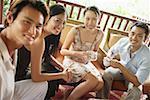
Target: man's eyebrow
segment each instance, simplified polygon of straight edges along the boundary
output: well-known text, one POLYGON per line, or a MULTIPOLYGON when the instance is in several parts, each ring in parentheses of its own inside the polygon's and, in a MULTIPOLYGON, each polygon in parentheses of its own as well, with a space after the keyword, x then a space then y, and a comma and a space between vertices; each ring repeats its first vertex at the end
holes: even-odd
POLYGON ((143 35, 143 33, 137 33, 137 35, 143 35))
MULTIPOLYGON (((26 19, 32 22, 36 22, 34 20, 26 16, 25 17, 26 19)), ((42 23, 38 22, 40 23, 36 23, 36 25, 41 26, 44 24, 42 23)))
POLYGON ((34 20, 26 16, 24 18, 32 22, 34 22, 34 20))

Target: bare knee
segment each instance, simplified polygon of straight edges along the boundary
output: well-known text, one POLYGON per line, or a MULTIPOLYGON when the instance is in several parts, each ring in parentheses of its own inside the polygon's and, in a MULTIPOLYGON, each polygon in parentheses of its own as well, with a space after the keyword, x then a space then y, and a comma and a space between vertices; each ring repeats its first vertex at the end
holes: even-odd
POLYGON ((98 87, 98 89, 100 89, 104 86, 104 82, 101 78, 101 80, 99 80, 98 87))
POLYGON ((77 100, 77 98, 73 95, 68 95, 70 96, 66 99, 69 100, 77 100))
POLYGON ((99 83, 99 79, 95 77, 95 76, 90 73, 85 77, 85 79, 90 85, 90 83, 94 86, 95 84, 95 86, 99 83))
POLYGON ((100 78, 97 85, 96 84, 96 88, 93 90, 96 91, 101 90, 104 85, 104 82, 102 78, 100 78))

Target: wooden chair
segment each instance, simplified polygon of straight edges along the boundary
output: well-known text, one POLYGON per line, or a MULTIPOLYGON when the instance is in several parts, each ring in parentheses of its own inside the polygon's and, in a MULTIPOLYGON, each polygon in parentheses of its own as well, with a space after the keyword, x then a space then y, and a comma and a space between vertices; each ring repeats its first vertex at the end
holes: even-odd
MULTIPOLYGON (((105 48, 99 48, 98 53, 98 57, 97 61, 93 62, 93 63, 101 73, 103 73, 105 69, 104 68, 103 62, 102 62, 104 57, 106 56, 107 52, 110 48, 113 45, 121 38, 127 36, 128 36, 128 32, 118 30, 110 28, 108 28, 108 32, 104 47, 105 48)), ((63 44, 67 34, 70 30, 70 29, 76 25, 72 24, 66 24, 66 25, 62 32, 60 40, 60 45, 57 51, 56 56, 57 60, 61 62, 63 61, 63 57, 60 53, 60 51, 62 44, 63 44)), ((120 90, 125 91, 127 90, 127 86, 126 88, 122 83, 124 82, 120 81, 115 81, 114 83, 113 81, 112 89, 115 90, 120 90)), ((150 76, 143 86, 143 89, 144 93, 149 94, 150 94, 150 76)))
POLYGON ((106 39, 104 44, 104 48, 102 48, 106 51, 108 51, 120 38, 128 36, 128 32, 126 31, 122 31, 117 29, 109 28, 108 27, 108 31, 106 35, 106 39))
POLYGON ((62 45, 64 42, 67 35, 71 28, 75 26, 74 24, 67 23, 61 33, 61 35, 59 43, 59 47, 57 48, 57 52, 55 54, 56 59, 60 62, 62 63, 62 62, 64 58, 60 53, 60 48, 61 50, 62 45))

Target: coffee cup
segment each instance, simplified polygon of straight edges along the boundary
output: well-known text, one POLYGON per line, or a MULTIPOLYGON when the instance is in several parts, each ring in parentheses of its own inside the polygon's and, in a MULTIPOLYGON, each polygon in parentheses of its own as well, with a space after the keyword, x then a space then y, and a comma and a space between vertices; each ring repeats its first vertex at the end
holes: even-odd
POLYGON ((89 60, 92 61, 96 61, 97 59, 97 52, 93 51, 87 51, 89 60))
POLYGON ((111 65, 110 64, 111 59, 107 57, 104 57, 103 61, 103 65, 107 67, 111 65))

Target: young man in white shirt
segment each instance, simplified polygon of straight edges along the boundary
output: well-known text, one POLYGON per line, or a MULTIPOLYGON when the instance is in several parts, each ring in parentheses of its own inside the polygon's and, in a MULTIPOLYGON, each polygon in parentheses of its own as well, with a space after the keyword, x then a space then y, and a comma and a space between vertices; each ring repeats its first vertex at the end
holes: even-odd
POLYGON ((107 57, 105 57, 103 61, 104 65, 108 67, 105 71, 103 76, 104 82, 104 86, 100 93, 99 91, 97 94, 97 96, 104 99, 108 99, 109 97, 109 92, 110 92, 113 80, 124 80, 126 85, 128 86, 128 90, 127 95, 125 98, 125 100, 140 100, 140 95, 141 97, 142 92, 139 88, 139 86, 143 84, 146 79, 148 78, 150 70, 150 51, 148 47, 144 44, 144 40, 146 39, 149 34, 148 24, 147 26, 145 23, 139 22, 135 22, 131 27, 129 34, 129 37, 124 38, 120 39, 113 47, 112 46, 108 52, 107 57), (120 60, 115 59, 116 54, 120 56, 120 60))
POLYGON ((46 86, 47 82, 39 83, 34 83, 30 80, 20 82, 15 84, 14 78, 15 76, 16 55, 16 50, 24 45, 31 45, 34 40, 37 34, 40 34, 42 31, 42 27, 45 22, 48 15, 47 10, 47 8, 44 3, 38 0, 15 0, 12 4, 6 17, 5 26, 5 28, 1 31, 0 32, 0 100, 14 100, 12 99, 19 100, 24 100, 22 99, 30 100, 34 99, 38 100, 42 100, 45 96, 47 87, 46 86), (16 94, 20 92, 21 96, 16 94), (25 84, 29 82, 28 86, 25 84))

